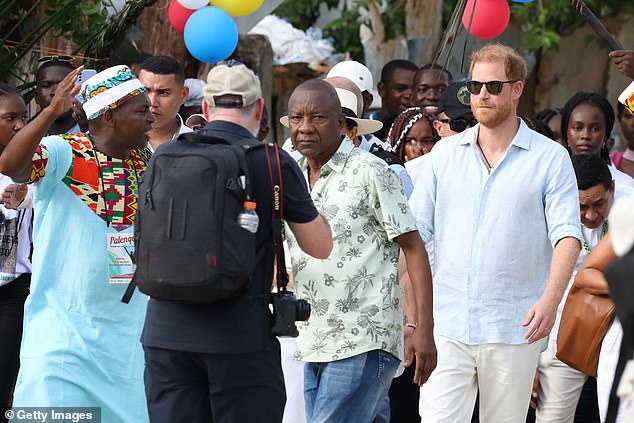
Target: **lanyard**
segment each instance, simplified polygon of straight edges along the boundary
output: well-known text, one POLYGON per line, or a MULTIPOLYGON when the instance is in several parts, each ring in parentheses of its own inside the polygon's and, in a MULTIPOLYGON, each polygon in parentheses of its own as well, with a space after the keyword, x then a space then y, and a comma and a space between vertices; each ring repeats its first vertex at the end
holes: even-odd
MULTIPOLYGON (((583 243, 582 244, 585 251, 589 256, 591 254, 591 250, 582 232, 583 243)), ((608 222, 606 219, 603 223, 603 225, 602 232, 600 238, 601 239, 607 234, 608 230, 608 222)))
MULTIPOLYGON (((110 217, 109 219, 110 211, 105 196, 105 185, 103 175, 103 169, 101 166, 100 161, 98 156, 99 152, 96 148, 92 140, 90 140, 95 156, 98 168, 98 172, 100 183, 99 192, 100 190, 100 196, 104 204, 105 216, 106 223, 108 228, 112 223, 110 217)), ((138 190, 139 178, 137 172, 137 164, 135 160, 133 155, 131 154, 132 167, 135 177, 135 181, 138 190)), ((125 166, 126 160, 122 160, 124 163, 124 178, 125 176, 125 166)))

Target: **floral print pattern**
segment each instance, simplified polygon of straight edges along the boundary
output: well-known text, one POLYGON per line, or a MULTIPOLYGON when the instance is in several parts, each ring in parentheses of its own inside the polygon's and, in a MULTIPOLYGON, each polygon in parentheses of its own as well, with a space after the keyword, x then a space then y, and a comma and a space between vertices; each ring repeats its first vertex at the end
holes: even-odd
MULTIPOLYGON (((334 247, 330 257, 324 260, 316 259, 304 254, 296 243, 291 231, 287 231, 297 295, 310 303, 312 308, 310 319, 306 322, 298 322, 300 334, 297 343, 296 359, 312 362, 332 361, 360 354, 375 349, 382 349, 402 359, 403 355, 402 334, 402 311, 401 294, 397 276, 399 245, 392 240, 399 235, 416 230, 415 221, 407 203, 399 177, 381 160, 370 154, 355 148, 350 140, 346 138, 327 164, 322 167, 320 176, 312 189, 311 196, 321 214, 329 221, 333 235, 334 247)), ((307 163, 303 159, 299 163, 305 172, 307 163)))

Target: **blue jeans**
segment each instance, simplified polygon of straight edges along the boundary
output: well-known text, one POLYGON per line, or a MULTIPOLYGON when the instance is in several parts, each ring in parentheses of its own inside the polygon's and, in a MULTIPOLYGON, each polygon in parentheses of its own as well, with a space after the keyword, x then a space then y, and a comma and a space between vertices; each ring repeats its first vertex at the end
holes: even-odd
POLYGON ((306 362, 304 370, 304 392, 307 422, 312 423, 371 423, 377 414, 390 386, 393 377, 401 361, 389 353, 381 350, 373 350, 352 357, 332 362, 306 362))

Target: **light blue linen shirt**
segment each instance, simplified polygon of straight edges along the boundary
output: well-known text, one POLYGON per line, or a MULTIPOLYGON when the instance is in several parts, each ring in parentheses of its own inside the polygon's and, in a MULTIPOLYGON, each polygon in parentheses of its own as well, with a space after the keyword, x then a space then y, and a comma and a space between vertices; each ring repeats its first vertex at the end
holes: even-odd
POLYGON ((428 242, 433 234, 435 253, 433 286, 435 333, 469 345, 490 343, 523 344, 526 330, 521 324, 530 309, 543 293, 548 280, 553 248, 560 239, 567 237, 581 239, 579 201, 575 175, 569 155, 561 145, 531 130, 520 119, 520 127, 506 153, 490 174, 483 163, 477 144, 479 125, 437 143, 422 170, 410 201, 423 241, 428 242))

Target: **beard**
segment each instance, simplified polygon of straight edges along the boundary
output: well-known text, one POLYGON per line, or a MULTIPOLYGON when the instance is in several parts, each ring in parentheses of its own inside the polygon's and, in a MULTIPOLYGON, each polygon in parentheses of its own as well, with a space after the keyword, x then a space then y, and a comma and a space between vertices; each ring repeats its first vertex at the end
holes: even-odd
POLYGON ((493 104, 483 103, 490 108, 484 109, 479 108, 480 103, 472 103, 471 105, 474 116, 482 126, 489 128, 496 128, 511 116, 513 112, 513 105, 510 103, 493 104))

